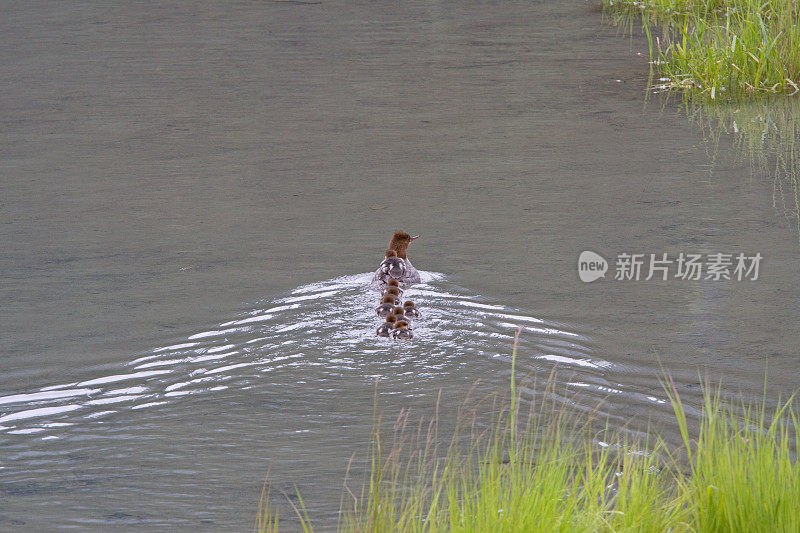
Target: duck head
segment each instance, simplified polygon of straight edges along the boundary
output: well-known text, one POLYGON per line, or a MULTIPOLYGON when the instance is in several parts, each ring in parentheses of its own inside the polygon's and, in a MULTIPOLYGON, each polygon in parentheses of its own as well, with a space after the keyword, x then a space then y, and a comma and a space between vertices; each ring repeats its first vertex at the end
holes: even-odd
POLYGON ((411 241, 412 241, 420 237, 420 235, 412 236, 405 232, 398 231, 394 233, 389 245, 389 249, 396 251, 397 256, 403 259, 407 259, 407 249, 411 241))

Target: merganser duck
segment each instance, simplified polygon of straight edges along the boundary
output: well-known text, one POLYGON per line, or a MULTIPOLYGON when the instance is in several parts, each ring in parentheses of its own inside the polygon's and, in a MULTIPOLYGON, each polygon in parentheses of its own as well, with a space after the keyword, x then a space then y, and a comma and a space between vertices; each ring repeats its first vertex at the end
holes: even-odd
POLYGON ((378 327, 376 331, 376 335, 380 337, 389 337, 391 330, 395 327, 396 317, 393 315, 388 315, 385 322, 378 327))
POLYGON ((375 308, 376 314, 381 317, 385 317, 393 313, 396 308, 395 305, 395 298, 392 296, 386 296, 382 298, 380 305, 375 308))
POLYGON ((413 332, 409 327, 407 322, 403 321, 395 322, 395 327, 392 329, 390 334, 392 339, 409 339, 413 338, 413 332))
POLYGON ((404 316, 410 317, 419 318, 421 315, 419 311, 415 306, 413 301, 408 300, 404 304, 404 316))
POLYGON ((376 290, 383 290, 386 286, 389 279, 392 278, 397 279, 401 286, 407 286, 414 283, 419 283, 421 280, 419 273, 413 266, 407 256, 407 249, 410 242, 418 238, 419 235, 411 237, 407 232, 394 232, 387 251, 387 260, 388 258, 388 250, 393 250, 397 258, 401 259, 404 265, 404 271, 400 277, 391 275, 387 272, 383 272, 381 268, 377 270, 370 285, 370 287, 376 290))

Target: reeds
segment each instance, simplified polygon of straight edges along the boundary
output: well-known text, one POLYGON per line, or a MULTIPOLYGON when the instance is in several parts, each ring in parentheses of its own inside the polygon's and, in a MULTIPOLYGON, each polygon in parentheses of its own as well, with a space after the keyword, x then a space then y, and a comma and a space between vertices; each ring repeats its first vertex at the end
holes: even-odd
POLYGON ((798 94, 800 90, 800 9, 796 0, 606 0, 602 0, 604 8, 615 16, 615 21, 626 20, 630 25, 631 15, 641 14, 643 26, 649 42, 651 62, 661 77, 654 88, 664 90, 680 90, 688 97, 710 100, 734 100, 767 93, 798 94))
MULTIPOLYGON (((683 442, 683 448, 672 450, 657 436, 645 442, 628 439, 625 433, 610 429, 596 416, 575 413, 552 401, 529 402, 527 414, 520 416, 518 398, 505 403, 495 399, 465 403, 459 411, 458 424, 446 449, 440 449, 439 416, 412 424, 408 411, 402 411, 388 433, 377 415, 368 476, 358 497, 346 487, 339 526, 340 531, 487 531, 640 532, 689 531, 698 532, 743 531, 800 532, 800 467, 794 449, 800 435, 800 424, 791 399, 769 412, 763 405, 724 405, 719 390, 706 387, 700 420, 691 421, 674 385, 668 380, 664 383, 683 442), (481 424, 479 412, 495 412, 490 424, 481 424)), ((257 531, 278 531, 278 516, 269 507, 269 498, 262 498, 257 531)), ((304 511, 296 510, 306 531, 312 526, 304 511)))

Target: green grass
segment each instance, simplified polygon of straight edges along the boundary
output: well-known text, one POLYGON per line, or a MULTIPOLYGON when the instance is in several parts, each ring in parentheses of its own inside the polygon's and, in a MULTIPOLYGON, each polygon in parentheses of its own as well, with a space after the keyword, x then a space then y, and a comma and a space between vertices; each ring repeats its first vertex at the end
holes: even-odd
MULTIPOLYGON (((507 408, 497 410, 498 402, 466 403, 459 412, 458 425, 446 449, 439 449, 438 417, 412 425, 407 412, 402 413, 388 432, 377 415, 369 471, 359 496, 345 489, 339 529, 343 531, 475 531, 651 532, 676 531, 709 532, 800 532, 800 466, 793 450, 800 434, 800 422, 790 400, 769 411, 762 406, 723 404, 719 390, 706 389, 699 419, 692 422, 674 386, 669 381, 665 386, 684 445, 672 450, 657 436, 646 442, 632 441, 621 432, 611 430, 593 415, 575 414, 552 402, 530 404, 526 414, 517 413, 521 405, 514 394, 507 408), (486 427, 476 422, 477 412, 499 412, 486 427)), ((262 498, 256 531, 280 531, 278 517, 268 496, 262 498)), ((294 509, 305 531, 312 531, 311 520, 304 509, 294 509)))
POLYGON ((678 477, 680 501, 689 513, 688 523, 693 531, 800 531, 800 466, 794 453, 794 447, 800 436, 797 414, 791 410, 791 403, 782 404, 768 417, 763 407, 743 406, 738 410, 726 409, 721 404, 718 391, 714 396, 706 391, 700 429, 696 442, 690 439, 686 414, 674 388, 669 393, 689 457, 690 475, 678 477))
POLYGON ((602 0, 604 9, 613 15, 615 21, 631 24, 632 16, 640 16, 650 45, 650 57, 660 77, 655 89, 680 90, 688 97, 706 100, 735 100, 768 93, 798 94, 800 85, 800 7, 795 0, 602 0))

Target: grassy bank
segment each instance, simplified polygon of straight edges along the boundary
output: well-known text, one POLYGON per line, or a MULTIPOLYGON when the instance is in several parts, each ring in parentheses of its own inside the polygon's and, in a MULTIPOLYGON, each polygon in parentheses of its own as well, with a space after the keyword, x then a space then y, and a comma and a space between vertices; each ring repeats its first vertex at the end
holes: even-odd
POLYGON ((794 0, 603 0, 604 9, 611 14, 616 22, 625 21, 640 16, 650 44, 650 56, 660 79, 654 87, 658 89, 683 91, 686 96, 714 100, 730 100, 766 93, 800 94, 800 5, 794 0))
MULTIPOLYGON (((672 450, 657 436, 648 442, 634 442, 586 415, 570 415, 564 408, 546 404, 532 405, 523 416, 515 400, 481 431, 469 409, 462 409, 458 427, 446 450, 439 450, 436 419, 412 424, 405 412, 388 432, 376 429, 372 445, 370 473, 358 495, 347 488, 343 491, 340 531, 654 531, 748 531, 800 532, 800 466, 793 450, 800 434, 800 420, 790 401, 769 412, 763 407, 724 405, 718 391, 706 390, 699 423, 691 423, 675 387, 667 386, 667 391, 684 446, 672 450)), ((280 531, 278 517, 265 494, 256 525, 256 531, 280 531)), ((294 507, 307 532, 313 528, 301 501, 294 507)))

